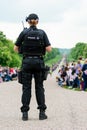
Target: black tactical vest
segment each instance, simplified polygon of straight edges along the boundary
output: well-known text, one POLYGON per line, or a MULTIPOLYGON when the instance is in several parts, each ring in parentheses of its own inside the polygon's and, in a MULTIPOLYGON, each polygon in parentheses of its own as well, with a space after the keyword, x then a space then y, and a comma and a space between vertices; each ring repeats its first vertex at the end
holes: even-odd
POLYGON ((24 41, 22 46, 23 48, 23 53, 24 55, 35 56, 41 56, 45 54, 45 48, 43 38, 43 31, 36 28, 37 29, 34 29, 30 28, 27 32, 24 38, 24 41))

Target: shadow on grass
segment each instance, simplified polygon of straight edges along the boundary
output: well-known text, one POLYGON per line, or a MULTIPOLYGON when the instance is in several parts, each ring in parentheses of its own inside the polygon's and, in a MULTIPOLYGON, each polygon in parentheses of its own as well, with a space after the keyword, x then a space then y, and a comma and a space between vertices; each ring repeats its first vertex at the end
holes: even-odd
MULTIPOLYGON (((70 86, 65 86, 67 85, 61 87, 63 87, 63 88, 76 91, 84 91, 82 90, 79 88, 73 88, 70 86)), ((86 92, 87 92, 87 88, 85 91, 86 92)))

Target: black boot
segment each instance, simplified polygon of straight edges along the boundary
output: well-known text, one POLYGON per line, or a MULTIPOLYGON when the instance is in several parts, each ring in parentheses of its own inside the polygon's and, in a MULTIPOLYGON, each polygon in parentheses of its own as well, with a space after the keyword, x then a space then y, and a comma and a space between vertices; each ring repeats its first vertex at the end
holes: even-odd
POLYGON ((22 115, 22 119, 23 121, 27 121, 28 119, 28 112, 23 112, 22 115))
POLYGON ((39 120, 42 120, 47 119, 47 115, 46 115, 44 110, 40 110, 39 116, 39 120))

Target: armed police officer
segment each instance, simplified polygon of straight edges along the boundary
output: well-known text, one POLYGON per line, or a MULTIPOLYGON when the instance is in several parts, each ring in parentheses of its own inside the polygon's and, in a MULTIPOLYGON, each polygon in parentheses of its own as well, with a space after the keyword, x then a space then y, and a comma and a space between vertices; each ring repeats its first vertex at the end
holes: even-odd
POLYGON ((45 32, 45 31, 42 30, 37 28, 36 26, 38 23, 39 19, 37 14, 30 14, 26 19, 26 20, 30 26, 29 28, 23 30, 20 34, 15 44, 14 49, 17 52, 19 52, 20 48, 21 48, 23 56, 22 67, 22 81, 23 87, 22 100, 21 98, 22 104, 21 108, 22 116, 22 120, 28 120, 28 112, 30 108, 29 105, 30 105, 31 95, 31 91, 32 77, 34 77, 35 83, 35 90, 36 98, 38 106, 37 108, 39 109, 39 119, 42 120, 47 119, 47 114, 46 116, 45 111, 47 107, 45 103, 45 97, 43 83, 43 71, 45 66, 43 58, 44 54, 45 56, 46 51, 49 52, 52 50, 51 45, 45 32))

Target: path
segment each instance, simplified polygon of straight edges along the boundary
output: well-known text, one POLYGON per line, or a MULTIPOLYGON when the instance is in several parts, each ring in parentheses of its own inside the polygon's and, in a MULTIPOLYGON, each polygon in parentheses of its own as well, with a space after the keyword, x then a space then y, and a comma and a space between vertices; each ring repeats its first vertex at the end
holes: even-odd
POLYGON ((43 121, 41 121, 38 119, 38 115, 39 111, 36 109, 37 107, 35 96, 34 87, 34 83, 33 81, 32 90, 32 97, 30 107, 31 108, 29 112, 29 120, 25 122, 21 120, 21 114, 20 110, 21 102, 21 95, 22 91, 21 89, 21 85, 16 82, 18 81, 14 81, 0 84, 0 130, 87 130, 87 92, 77 91, 69 90, 59 87, 58 86, 55 78, 57 73, 57 71, 55 71, 52 76, 52 77, 49 76, 47 81, 45 82, 44 83, 46 98, 46 103, 48 108, 46 112, 48 116, 48 119, 43 121))

